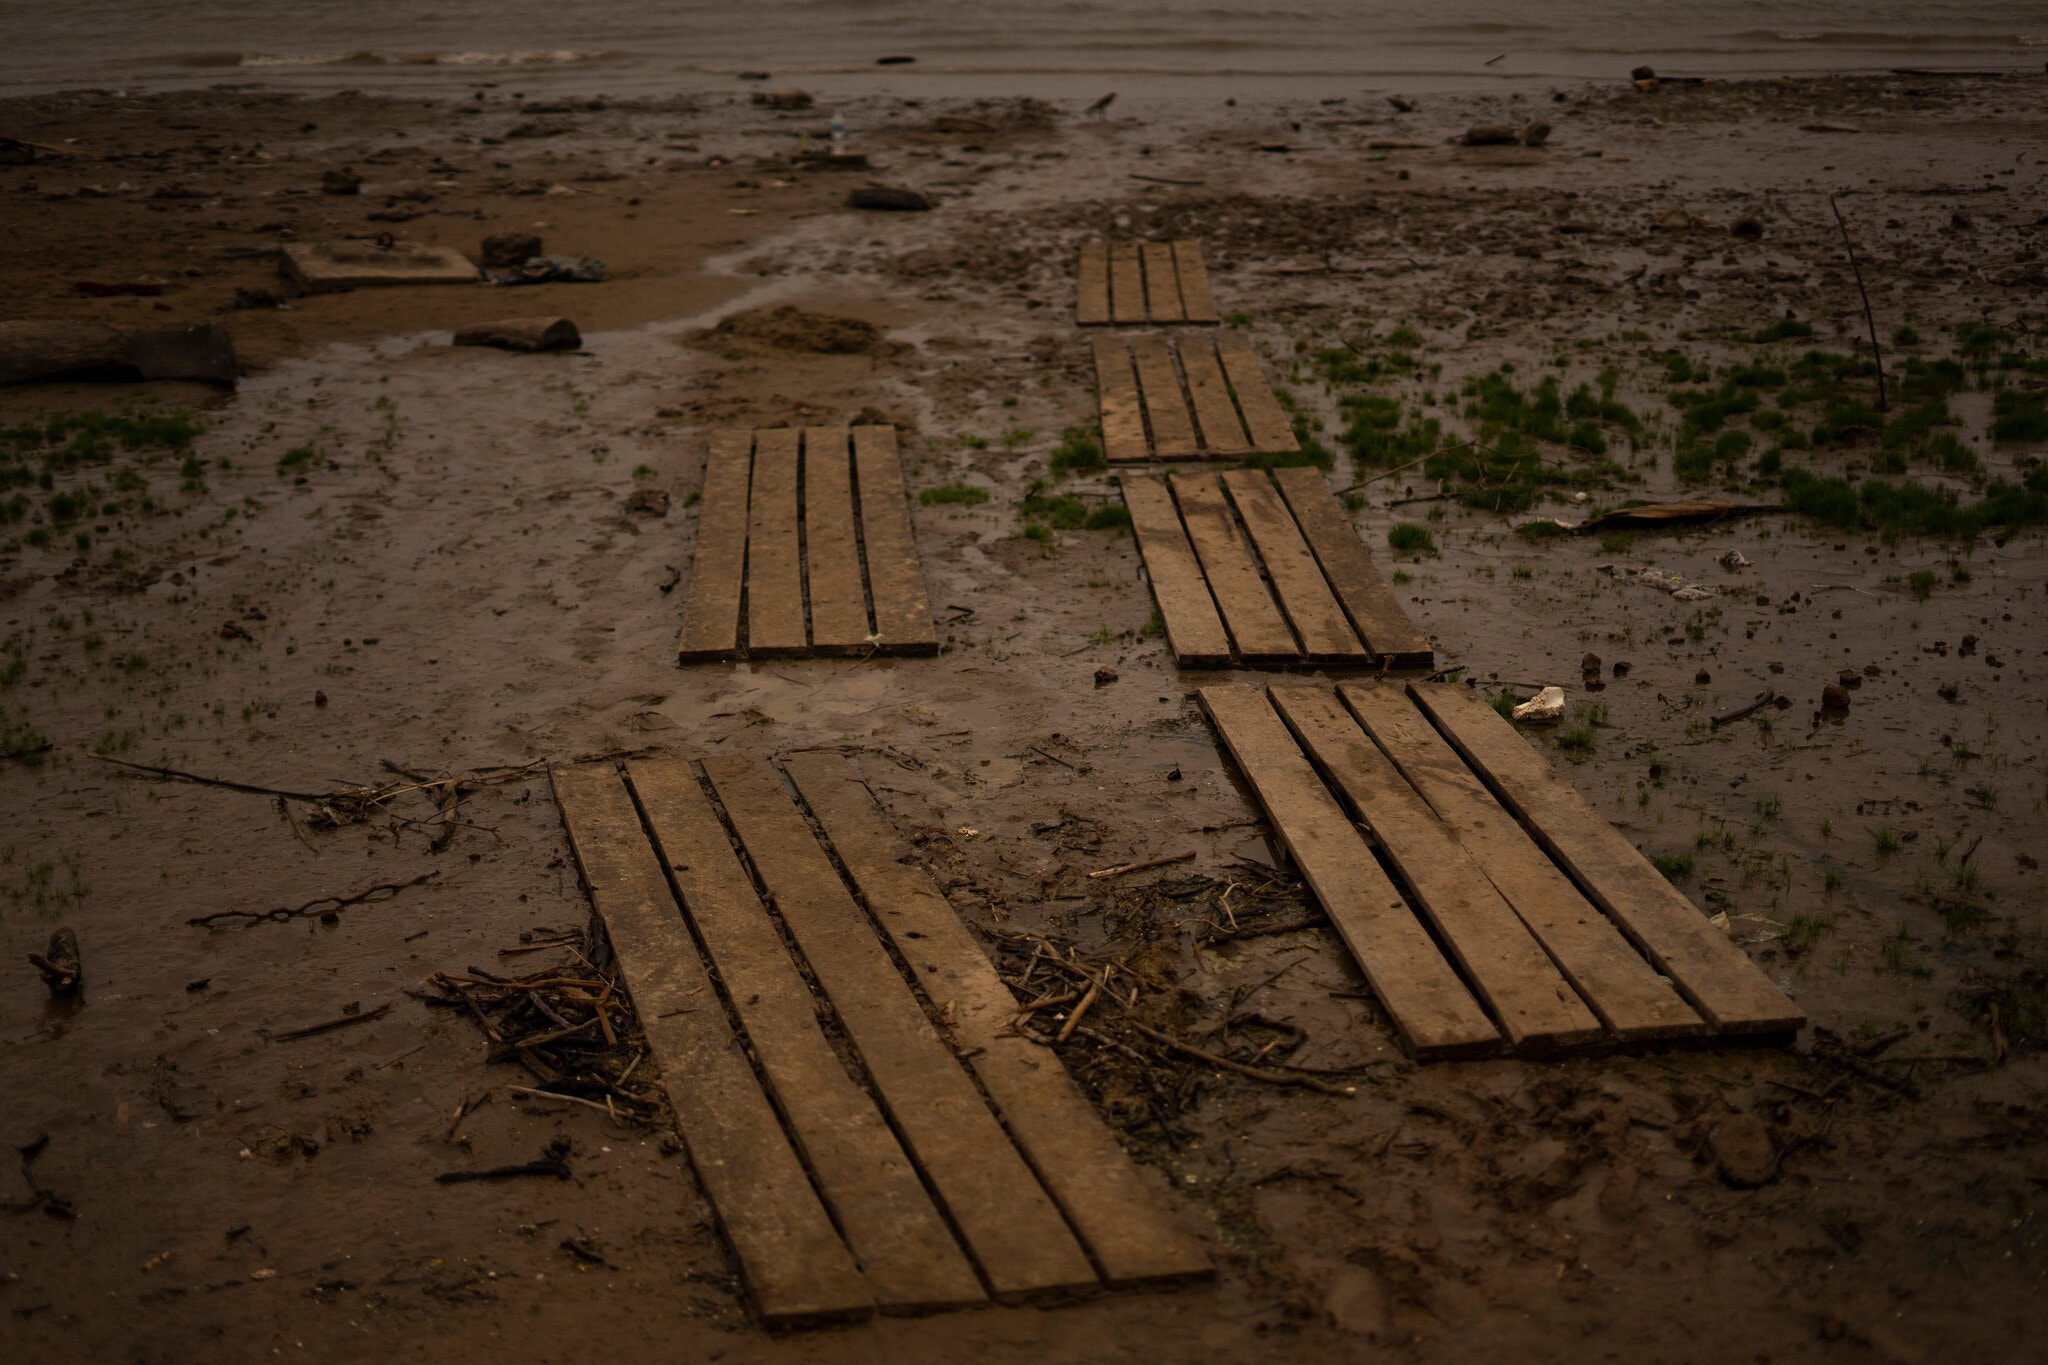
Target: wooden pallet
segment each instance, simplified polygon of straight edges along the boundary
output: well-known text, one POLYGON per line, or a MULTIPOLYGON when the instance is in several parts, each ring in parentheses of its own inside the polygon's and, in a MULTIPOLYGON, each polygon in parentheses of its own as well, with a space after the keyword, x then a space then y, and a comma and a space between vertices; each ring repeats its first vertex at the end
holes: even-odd
POLYGON ((1226 332, 1215 337, 1186 335, 1173 345, 1161 334, 1147 333, 1129 337, 1098 335, 1092 339, 1106 458, 1113 463, 1243 458, 1247 455, 1293 453, 1300 449, 1289 418, 1274 395, 1255 353, 1244 337, 1226 332))
POLYGON ((1203 1278, 1212 1273, 1204 1248, 1168 1208, 1156 1183, 1133 1164, 1052 1054, 1013 1033, 1018 1003, 928 875, 906 861, 908 851, 844 757, 796 755, 782 772, 752 757, 666 758, 554 768, 551 779, 588 889, 607 927, 697 1172, 762 1320, 785 1324, 1203 1278))
POLYGON ((678 655, 681 663, 787 654, 935 654, 938 642, 912 532, 893 426, 715 430, 711 435, 678 655))
POLYGON ((1175 475, 1169 480, 1127 472, 1119 478, 1175 661, 1182 667, 1304 665, 1388 669, 1434 668, 1434 651, 1381 580, 1337 499, 1318 470, 1295 467, 1270 472, 1248 469, 1175 475))
POLYGON ((1085 243, 1080 250, 1076 310, 1077 325, 1134 324, 1215 324, 1220 321, 1199 242, 1184 239, 1170 243, 1126 241, 1085 243))
POLYGON ((1734 943, 1678 892, 1474 690, 1452 683, 1383 683, 1204 688, 1198 695, 1229 752, 1373 989, 1405 1047, 1420 1059, 1508 1052, 1539 1054, 1676 1038, 1791 1034, 1805 1022, 1797 1008, 1734 943))

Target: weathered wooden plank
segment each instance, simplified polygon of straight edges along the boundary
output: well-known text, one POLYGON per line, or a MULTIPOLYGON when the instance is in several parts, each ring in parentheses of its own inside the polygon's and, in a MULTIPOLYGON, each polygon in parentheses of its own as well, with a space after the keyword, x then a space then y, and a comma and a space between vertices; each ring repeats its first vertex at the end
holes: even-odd
POLYGON ((1151 430, 1154 458, 1161 460, 1192 458, 1197 454, 1194 428, 1170 351, 1164 338, 1155 332, 1133 337, 1131 345, 1145 412, 1151 430))
POLYGON ((1108 249, 1106 242, 1087 242, 1080 247, 1077 287, 1076 323, 1083 326, 1108 324, 1111 320, 1109 285, 1108 249))
POLYGON ((861 525, 877 637, 876 652, 888 655, 929 655, 938 653, 936 630, 931 615, 927 586, 913 536, 894 426, 877 425, 852 427, 861 525))
POLYGON ((744 581, 753 432, 724 429, 712 431, 699 503, 697 538, 678 649, 680 663, 730 658, 738 649, 742 585, 744 581))
POLYGON ((1703 1021, 1533 842, 1395 684, 1346 684, 1337 690, 1354 715, 1534 933, 1558 967, 1617 1039, 1628 1041, 1693 1036, 1708 1031, 1703 1021))
POLYGON ((1226 472, 1222 477, 1265 567, 1286 618, 1295 630, 1309 662, 1363 666, 1371 657, 1332 594, 1314 557, 1265 470, 1240 469, 1226 472))
POLYGON ((1091 340, 1097 377, 1105 458, 1111 462, 1133 462, 1150 460, 1151 452, 1145 429, 1138 386, 1132 361, 1122 336, 1096 335, 1091 340))
POLYGON ((1202 688, 1199 697, 1230 753, 1411 1053, 1423 1058, 1471 1055, 1495 1048, 1500 1035, 1380 867, 1370 849, 1300 751, 1261 689, 1239 685, 1202 688))
POLYGON ((1151 321, 1157 325, 1184 322, 1185 316, 1172 247, 1168 243, 1144 242, 1141 247, 1147 306, 1151 321))
POLYGON ((844 427, 816 427, 803 430, 803 518, 806 576, 810 613, 810 640, 813 651, 826 654, 864 653, 869 646, 870 625, 854 519, 849 429, 844 427))
POLYGON ((1302 532, 1346 614, 1372 653, 1388 668, 1434 668, 1434 650, 1399 605, 1382 578, 1321 472, 1304 466, 1273 471, 1302 532))
POLYGON ((1134 532, 1177 665, 1181 667, 1220 667, 1231 663, 1230 642, 1201 569, 1190 546, 1170 492, 1159 478, 1127 473, 1119 476, 1125 502, 1132 516, 1134 532))
POLYGON ((1112 318, 1117 325, 1143 324, 1146 320, 1143 274, 1139 244, 1135 241, 1111 242, 1109 250, 1110 289, 1112 318))
POLYGON ((1015 1033, 1016 1001, 968 930, 924 870, 911 861, 910 852, 844 756, 822 754, 792 755, 785 767, 878 922, 932 1000, 946 1003, 952 1034, 1020 1147, 1112 1285, 1208 1277, 1213 1271, 1203 1246, 1171 1211, 1156 1182, 1141 1173, 1055 1058, 1015 1033))
POLYGON ((1097 1275, 1052 1201, 1010 1140, 953 1051, 945 1044, 773 771, 743 755, 707 758, 703 764, 763 884, 862 1061, 886 1110, 997 1294, 1013 1296, 1095 1285, 1097 1275))
POLYGON ((1233 389, 1254 449, 1261 453, 1291 453, 1299 449, 1289 417, 1272 392, 1260 363, 1248 340, 1238 334, 1226 332, 1216 337, 1219 359, 1233 389))
POLYGON ((1197 324, 1217 324, 1221 319, 1213 297, 1200 243, 1192 239, 1173 242, 1173 251, 1186 322, 1197 324))
POLYGON ((798 522, 798 469, 800 434, 795 428, 757 430, 754 474, 749 502, 747 593, 748 651, 752 657, 805 652, 807 641, 801 574, 798 522))
POLYGON ((1728 936, 1713 925, 1473 690, 1452 684, 1411 684, 1408 691, 1458 752, 1537 841, 1707 1020, 1722 1033, 1778 1033, 1794 1031, 1804 1023, 1804 1016, 1728 936))
MULTIPOLYGON (((686 758, 632 763, 631 780, 662 860, 666 863, 780 1109, 868 1280, 878 1305, 901 1309, 953 1306, 985 1299, 980 1282, 927 1193, 915 1166, 872 1101, 850 1075, 819 1026, 815 1001, 686 758)), ((695 1002, 700 1011, 717 1007, 709 994, 695 1002)))
POLYGON ((1175 475, 1172 485, 1192 546, 1239 655, 1247 664, 1298 662, 1302 656, 1299 644, 1274 602, 1215 475, 1175 475))
POLYGON ((657 1061, 693 1168, 738 1259, 744 1284, 762 1318, 775 1323, 869 1315, 874 1311, 872 1291, 840 1238, 733 1035, 626 788, 611 765, 553 768, 551 779, 582 875, 609 934, 648 1043, 657 1061))
POLYGON ((1598 1041, 1604 1036, 1600 1023, 1557 969, 1523 922, 1327 686, 1276 686, 1269 689, 1272 703, 1335 789, 1347 799, 1356 817, 1370 830, 1509 1041, 1518 1048, 1563 1049, 1598 1041))
POLYGON ((1233 403, 1211 339, 1206 335, 1182 337, 1177 348, 1191 401, 1207 453, 1213 457, 1235 457, 1250 453, 1252 448, 1233 403))

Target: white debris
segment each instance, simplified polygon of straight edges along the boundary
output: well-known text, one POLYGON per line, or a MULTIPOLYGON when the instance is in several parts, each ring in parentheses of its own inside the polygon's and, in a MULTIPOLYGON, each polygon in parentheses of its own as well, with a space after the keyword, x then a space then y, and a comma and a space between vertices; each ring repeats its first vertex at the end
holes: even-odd
POLYGON ((1517 705, 1512 712, 1513 720, 1520 722, 1546 724, 1555 723, 1563 717, 1566 707, 1565 691, 1559 686, 1546 686, 1530 701, 1517 705))
POLYGON ((1731 548, 1719 557, 1719 562, 1723 567, 1731 572, 1750 567, 1751 562, 1740 550, 1731 548))

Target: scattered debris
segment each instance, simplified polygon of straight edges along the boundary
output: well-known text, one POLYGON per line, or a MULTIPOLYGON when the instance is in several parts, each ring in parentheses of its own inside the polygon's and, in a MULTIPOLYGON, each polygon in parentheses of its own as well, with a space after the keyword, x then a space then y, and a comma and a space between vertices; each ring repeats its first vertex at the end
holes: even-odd
POLYGON ((1118 681, 1119 675, 1116 669, 1105 665, 1096 669, 1094 676, 1094 685, 1099 688, 1118 681))
POLYGON ((603 261, 588 255, 537 255, 509 269, 485 269, 480 272, 484 280, 493 285, 508 286, 550 283, 602 283, 610 279, 603 261))
POLYGON ((579 349, 583 343, 580 331, 574 321, 561 317, 526 317, 478 323, 454 332, 452 344, 456 346, 492 347, 521 352, 533 352, 579 349))
POLYGON ((363 178, 349 167, 339 169, 324 171, 321 180, 321 194, 331 196, 360 195, 363 178))
POLYGON ((1563 718, 1566 708, 1566 695, 1562 687, 1554 686, 1544 686, 1534 698, 1513 708, 1512 719, 1518 722, 1534 724, 1555 724, 1563 718))
POLYGON ((339 1017, 315 1024, 276 1033, 259 1030, 272 1042, 292 1041, 315 1036, 383 1018, 391 1011, 392 1003, 388 1001, 371 1010, 362 1012, 359 1005, 346 1007, 339 1017))
POLYGON ((60 927, 52 935, 44 953, 30 952, 27 956, 29 962, 37 968, 51 994, 57 996, 66 996, 77 993, 82 980, 82 966, 76 934, 67 927, 60 927))
POLYGON ((481 1169, 444 1172, 435 1177, 437 1183, 448 1184, 499 1180, 535 1176, 569 1180, 572 1173, 565 1160, 571 1146, 566 1140, 558 1139, 548 1144, 540 1158, 532 1162, 481 1169))
POLYGON ((667 490, 649 487, 643 487, 636 490, 627 498, 624 509, 627 513, 664 517, 669 513, 671 500, 667 490))

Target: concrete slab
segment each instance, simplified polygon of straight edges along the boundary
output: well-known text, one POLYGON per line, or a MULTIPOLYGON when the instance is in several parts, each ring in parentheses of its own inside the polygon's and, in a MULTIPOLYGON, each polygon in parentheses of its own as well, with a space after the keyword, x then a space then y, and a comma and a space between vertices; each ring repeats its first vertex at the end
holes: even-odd
POLYGON ((323 292, 368 287, 408 285, 476 283, 479 275, 475 265, 454 248, 401 244, 386 248, 370 243, 342 241, 284 245, 280 265, 284 274, 309 292, 323 292))

